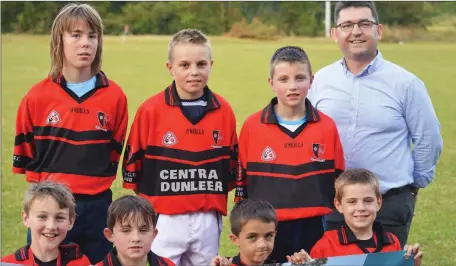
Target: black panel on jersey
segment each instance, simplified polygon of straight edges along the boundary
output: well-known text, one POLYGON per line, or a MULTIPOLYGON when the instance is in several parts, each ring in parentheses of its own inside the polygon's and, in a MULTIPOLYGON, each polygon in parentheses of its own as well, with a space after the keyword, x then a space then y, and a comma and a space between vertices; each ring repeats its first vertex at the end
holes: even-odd
POLYGON ((37 154, 31 163, 27 165, 26 170, 31 171, 38 172, 61 173, 94 176, 111 177, 116 174, 117 168, 117 163, 111 162, 106 162, 105 158, 109 158, 111 151, 110 143, 75 145, 73 145, 62 141, 48 140, 35 140, 37 154))
POLYGON ((325 174, 319 174, 297 179, 293 179, 280 177, 248 175, 247 177, 248 187, 248 196, 252 198, 261 198, 270 202, 276 209, 287 208, 322 207, 320 206, 332 207, 332 203, 335 195, 334 185, 335 173, 327 173, 325 174), (325 197, 323 196, 329 193, 326 191, 334 191, 325 197), (315 189, 320 187, 320 190, 315 189))

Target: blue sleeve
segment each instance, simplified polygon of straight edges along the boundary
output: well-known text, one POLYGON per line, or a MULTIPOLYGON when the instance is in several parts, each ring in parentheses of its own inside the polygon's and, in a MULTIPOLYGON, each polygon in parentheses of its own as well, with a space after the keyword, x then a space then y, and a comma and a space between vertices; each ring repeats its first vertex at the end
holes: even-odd
POLYGON ((442 151, 443 141, 440 132, 440 124, 438 120, 430 98, 428 94, 424 83, 417 78, 412 80, 407 89, 405 101, 405 119, 407 124, 409 135, 413 144, 412 156, 414 163, 413 175, 414 181, 413 186, 419 188, 423 188, 433 181, 436 165, 442 151))

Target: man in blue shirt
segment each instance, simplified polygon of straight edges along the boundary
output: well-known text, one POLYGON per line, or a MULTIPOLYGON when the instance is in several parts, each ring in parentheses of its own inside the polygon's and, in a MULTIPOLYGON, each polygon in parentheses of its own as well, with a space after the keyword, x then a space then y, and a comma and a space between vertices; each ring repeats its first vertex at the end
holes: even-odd
MULTIPOLYGON (((395 234, 399 239, 403 247, 406 243, 415 207, 415 198, 419 189, 427 186, 434 178, 435 168, 442 149, 442 139, 440 133, 440 125, 425 86, 421 80, 411 73, 397 65, 385 60, 376 46, 382 35, 382 29, 374 4, 368 1, 358 2, 337 2, 334 13, 336 26, 331 30, 332 37, 338 44, 343 54, 344 58, 320 70, 316 74, 308 97, 316 108, 331 117, 337 125, 345 155, 346 169, 357 168, 365 168, 375 173, 379 181, 383 200, 383 205, 377 217, 387 230, 395 234)), ((333 229, 344 220, 336 211, 327 217, 327 230, 333 229)), ((362 215, 358 215, 358 219, 363 220, 362 215)))

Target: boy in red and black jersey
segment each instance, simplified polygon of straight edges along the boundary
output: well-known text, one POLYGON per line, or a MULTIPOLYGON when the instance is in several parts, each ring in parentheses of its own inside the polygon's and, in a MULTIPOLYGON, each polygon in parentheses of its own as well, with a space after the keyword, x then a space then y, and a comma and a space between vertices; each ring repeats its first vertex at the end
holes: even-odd
POLYGON ((174 34, 169 46, 167 67, 174 80, 165 90, 151 97, 140 106, 130 130, 123 166, 124 188, 132 189, 139 195, 149 200, 159 214, 157 225, 159 233, 154 241, 152 249, 156 254, 170 259, 177 265, 208 265, 213 257, 218 253, 219 239, 222 228, 222 216, 227 214, 227 194, 234 186, 237 162, 237 141, 235 115, 226 100, 209 89, 207 84, 212 64, 210 43, 204 34, 197 30, 187 29, 174 34))
MULTIPOLYGON (((127 99, 121 88, 101 71, 101 57, 103 33, 102 21, 97 11, 91 5, 72 3, 63 7, 52 24, 51 39, 51 69, 49 77, 34 85, 21 101, 17 115, 14 153, 13 172, 25 175, 27 181, 33 183, 49 180, 68 185, 76 200, 76 210, 78 214, 73 228, 67 236, 67 240, 79 244, 82 252, 88 256, 92 263, 96 263, 103 258, 112 247, 102 234, 105 223, 108 207, 112 200, 111 185, 115 178, 122 149, 122 142, 125 137, 128 120, 127 99)), ((28 242, 32 241, 28 234, 28 242)))
POLYGON ((324 231, 322 217, 330 213, 334 196, 334 181, 344 169, 344 157, 336 125, 329 117, 316 110, 306 97, 312 81, 312 73, 310 63, 305 51, 298 47, 289 46, 278 49, 271 59, 269 83, 277 96, 262 110, 248 117, 241 130, 239 144, 239 167, 236 192, 236 200, 247 197, 260 198, 268 201, 275 207, 279 221, 275 243, 275 248, 270 257, 275 262, 286 262, 286 255, 301 249, 308 250, 322 237, 324 231))
MULTIPOLYGON (((402 250, 401 245, 397 237, 392 233, 384 231, 380 222, 375 221, 377 213, 380 209, 382 202, 378 181, 373 173, 365 169, 350 169, 340 175, 335 183, 336 195, 334 199, 334 204, 336 208, 344 217, 344 224, 337 229, 326 231, 322 239, 317 242, 310 254, 312 258, 321 258, 350 255, 380 252, 389 252, 402 250)), ((420 266, 423 254, 420 250, 419 244, 405 246, 406 253, 406 257, 413 256, 415 266, 420 266)))
MULTIPOLYGON (((254 198, 249 198, 236 202, 230 214, 231 233, 230 238, 232 242, 239 250, 239 254, 231 258, 227 258, 220 256, 215 256, 211 262, 211 266, 248 266, 268 264, 274 263, 267 258, 274 249, 274 239, 277 233, 277 216, 274 207, 266 201, 254 198)), ((288 262, 294 264, 303 264, 310 259, 309 255, 302 249, 289 256, 285 256, 288 262)))
POLYGON ((104 229, 104 233, 107 239, 115 245, 115 246, 107 255, 103 260, 95 265, 99 266, 174 266, 174 263, 168 259, 157 255, 151 251, 151 245, 158 232, 156 228, 157 215, 152 205, 145 199, 137 196, 129 195, 125 195, 115 200, 110 206, 108 210, 107 228, 104 229))
POLYGON ((4 263, 13 263, 17 265, 49 266, 89 266, 91 261, 82 253, 78 245, 74 243, 63 243, 68 231, 72 229, 76 214, 74 197, 66 185, 46 181, 32 184, 24 197, 22 213, 22 221, 25 226, 30 229, 32 236, 32 242, 29 244, 19 249, 13 254, 1 258, 1 266, 4 263))

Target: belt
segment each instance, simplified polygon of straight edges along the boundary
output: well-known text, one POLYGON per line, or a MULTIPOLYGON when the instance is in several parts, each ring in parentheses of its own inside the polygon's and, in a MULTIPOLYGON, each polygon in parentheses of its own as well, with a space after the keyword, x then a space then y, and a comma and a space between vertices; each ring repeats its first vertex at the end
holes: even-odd
POLYGON ((406 192, 411 192, 412 190, 411 186, 409 185, 405 185, 405 186, 397 188, 393 188, 389 190, 384 194, 383 193, 382 198, 386 198, 395 195, 400 194, 406 192))

